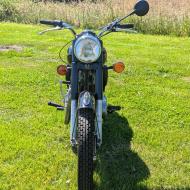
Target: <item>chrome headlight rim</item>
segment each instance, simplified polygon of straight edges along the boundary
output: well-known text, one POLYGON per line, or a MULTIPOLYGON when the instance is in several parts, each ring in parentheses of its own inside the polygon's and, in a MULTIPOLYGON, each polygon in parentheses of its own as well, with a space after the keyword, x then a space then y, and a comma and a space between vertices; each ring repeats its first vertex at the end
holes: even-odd
POLYGON ((74 45, 74 54, 77 59, 82 63, 93 63, 98 60, 101 54, 102 48, 100 41, 97 37, 92 35, 93 34, 85 34, 81 36, 76 40, 76 41, 74 45), (99 49, 96 59, 95 59, 92 61, 87 61, 80 59, 81 58, 77 56, 76 47, 82 40, 87 40, 85 39, 89 39, 93 41, 98 45, 99 49))

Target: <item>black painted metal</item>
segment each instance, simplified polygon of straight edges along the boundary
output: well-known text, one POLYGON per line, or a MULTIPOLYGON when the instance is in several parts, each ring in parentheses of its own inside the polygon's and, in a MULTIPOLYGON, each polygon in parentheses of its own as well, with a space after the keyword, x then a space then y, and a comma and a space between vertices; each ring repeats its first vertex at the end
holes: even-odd
POLYGON ((103 96, 103 66, 100 62, 98 65, 98 69, 96 71, 96 76, 95 81, 96 79, 95 86, 96 91, 95 89, 96 96, 96 99, 101 100, 102 100, 103 96))
POLYGON ((64 109, 64 107, 63 106, 53 102, 48 102, 48 105, 54 107, 59 108, 57 107, 62 108, 64 109))
POLYGON ((76 62, 73 62, 72 65, 71 80, 71 98, 72 100, 76 100, 78 95, 78 89, 77 91, 78 87, 78 67, 76 62))

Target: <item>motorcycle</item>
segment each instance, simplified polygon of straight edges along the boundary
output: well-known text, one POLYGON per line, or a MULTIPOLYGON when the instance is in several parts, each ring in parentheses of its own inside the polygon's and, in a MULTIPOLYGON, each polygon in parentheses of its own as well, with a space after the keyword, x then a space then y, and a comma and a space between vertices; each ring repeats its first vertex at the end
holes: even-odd
POLYGON ((62 91, 62 85, 67 84, 67 92, 63 99, 64 106, 51 102, 47 104, 54 107, 58 110, 65 110, 65 115, 64 124, 70 124, 70 140, 72 148, 78 155, 78 190, 93 190, 93 163, 96 158, 96 152, 102 143, 102 126, 103 118, 107 116, 107 114, 121 109, 121 106, 108 106, 106 97, 104 94, 108 78, 108 70, 111 69, 120 74, 125 68, 124 63, 120 62, 116 63, 111 66, 106 66, 105 64, 107 57, 107 52, 103 45, 101 38, 106 35, 113 32, 132 32, 133 24, 120 24, 121 21, 132 15, 143 16, 147 14, 149 10, 149 3, 145 0, 139 0, 135 5, 133 10, 126 16, 117 19, 105 26, 101 28, 98 34, 90 30, 85 30, 79 34, 76 33, 72 26, 62 21, 57 21, 41 20, 40 23, 55 26, 53 28, 42 31, 40 34, 50 31, 66 29, 70 30, 74 37, 72 44, 68 49, 67 57, 68 61, 68 65, 61 65, 57 67, 57 73, 62 76, 65 76, 66 80, 64 81, 60 80, 61 93, 62 91))

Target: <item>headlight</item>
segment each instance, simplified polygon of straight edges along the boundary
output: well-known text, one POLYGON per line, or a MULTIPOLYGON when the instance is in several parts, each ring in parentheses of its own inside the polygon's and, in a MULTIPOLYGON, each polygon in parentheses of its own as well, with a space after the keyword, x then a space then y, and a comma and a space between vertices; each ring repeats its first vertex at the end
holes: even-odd
POLYGON ((91 63, 96 61, 99 57, 101 53, 101 46, 100 42, 97 38, 92 35, 88 35, 90 34, 79 37, 77 40, 76 40, 74 48, 74 51, 76 58, 82 62, 87 63, 91 63))

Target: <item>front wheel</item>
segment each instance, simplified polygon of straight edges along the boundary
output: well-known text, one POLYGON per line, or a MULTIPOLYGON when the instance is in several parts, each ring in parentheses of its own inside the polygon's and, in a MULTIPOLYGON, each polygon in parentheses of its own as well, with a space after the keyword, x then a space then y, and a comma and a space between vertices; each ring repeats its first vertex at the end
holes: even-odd
POLYGON ((95 116, 93 110, 84 108, 83 109, 79 109, 78 114, 78 190, 92 190, 93 188, 93 155, 94 135, 94 120, 95 116))

